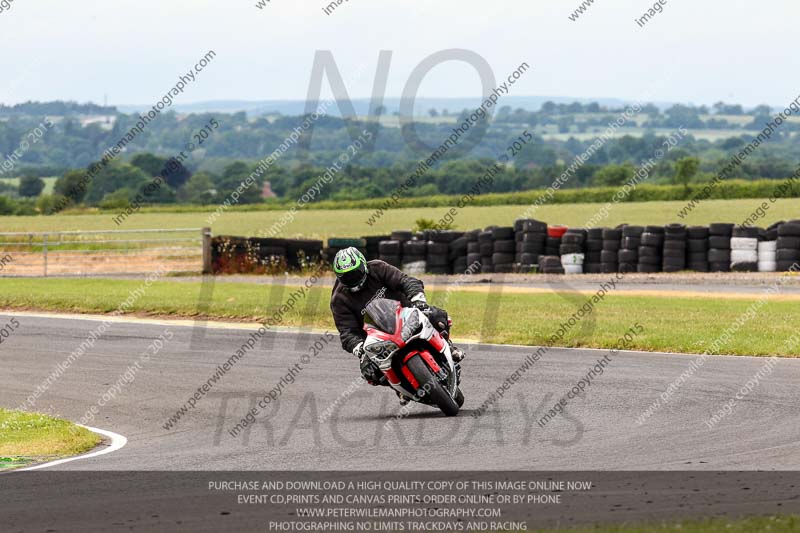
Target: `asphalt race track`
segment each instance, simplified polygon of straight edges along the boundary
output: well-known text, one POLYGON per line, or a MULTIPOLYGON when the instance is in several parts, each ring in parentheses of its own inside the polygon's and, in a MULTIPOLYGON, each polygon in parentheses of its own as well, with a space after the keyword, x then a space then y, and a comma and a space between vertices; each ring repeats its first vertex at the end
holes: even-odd
MULTIPOLYGON (((168 430, 164 425, 254 331, 240 325, 201 328, 157 321, 114 321, 90 349, 71 364, 39 398, 33 409, 79 421, 95 405, 98 414, 87 425, 126 436, 128 444, 116 451, 30 472, 0 473, 0 499, 5 527, 12 531, 284 531, 273 524, 300 519, 294 505, 243 505, 235 493, 209 489, 211 481, 320 480, 507 480, 584 480, 593 483, 590 492, 563 494, 563 503, 498 505, 506 519, 523 521, 531 528, 603 522, 671 520, 687 517, 799 512, 800 456, 796 407, 800 360, 783 360, 711 430, 703 423, 764 366, 766 359, 743 357, 710 357, 641 425, 641 416, 697 356, 648 353, 617 353, 584 394, 569 401, 564 412, 540 427, 538 421, 606 352, 595 350, 551 349, 480 417, 472 415, 533 350, 525 347, 471 346, 464 370, 466 402, 459 417, 447 419, 428 407, 418 405, 403 419, 393 392, 368 385, 349 387, 358 375, 357 362, 331 339, 317 357, 310 346, 324 344, 325 332, 278 332, 259 344, 226 373, 168 430), (299 361, 303 367, 254 418, 255 422, 233 437, 229 432, 299 361), (140 358, 159 336, 168 340, 148 361, 140 358)), ((12 408, 21 404, 100 324, 97 318, 45 317, 16 312, 20 326, 1 346, 0 406, 12 408)))
MULTIPOLYGON (((800 360, 784 359, 711 430, 703 423, 765 365, 765 358, 711 357, 641 426, 636 420, 689 366, 696 356, 625 352, 615 355, 603 374, 594 379, 583 396, 569 401, 564 413, 540 428, 536 421, 578 382, 606 351, 551 349, 481 417, 470 416, 533 350, 525 347, 470 346, 464 368, 465 405, 459 417, 447 419, 427 406, 415 405, 406 418, 393 420, 401 409, 391 390, 365 385, 354 387, 350 396, 339 396, 358 377, 358 363, 333 340, 282 389, 278 400, 259 410, 254 423, 235 437, 228 433, 265 396, 324 333, 276 333, 266 345, 257 345, 211 388, 169 431, 162 426, 251 334, 251 329, 209 329, 192 341, 192 328, 164 323, 117 322, 40 397, 33 409, 77 421, 117 382, 123 385, 88 425, 125 435, 129 443, 117 452, 54 467, 63 470, 365 470, 367 458, 391 448, 391 461, 382 461, 387 468, 399 470, 450 469, 469 470, 793 470, 800 464, 797 406, 800 360), (128 385, 119 378, 166 329, 173 335, 158 354, 142 365, 128 385), (338 408, 327 409, 339 399, 338 408)), ((65 360, 99 323, 93 320, 17 315, 22 325, 0 348, 4 364, 0 373, 0 405, 11 409, 21 404, 59 363, 65 360)))

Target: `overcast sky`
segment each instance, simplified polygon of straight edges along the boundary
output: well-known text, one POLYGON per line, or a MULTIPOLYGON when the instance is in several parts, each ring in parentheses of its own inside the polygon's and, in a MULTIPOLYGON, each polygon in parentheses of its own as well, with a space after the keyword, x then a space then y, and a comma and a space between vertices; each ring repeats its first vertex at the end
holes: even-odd
MULTIPOLYGON (((489 62, 499 80, 524 60, 534 68, 512 89, 515 96, 536 95, 641 99, 711 104, 719 99, 748 106, 764 103, 781 106, 800 94, 800 68, 796 46, 798 2, 787 0, 754 3, 741 0, 669 0, 661 13, 641 28, 634 22, 653 2, 632 0, 597 0, 575 23, 568 18, 580 0, 401 0, 347 0, 329 16, 323 13, 324 0, 271 0, 263 10, 255 7, 256 0, 69 0, 14 0, 10 8, 0 13, 0 102, 64 99, 101 102, 107 93, 111 104, 139 104, 155 101, 210 48, 218 57, 177 101, 302 99, 306 96, 315 50, 332 50, 345 79, 352 79, 359 65, 367 65, 366 75, 347 84, 352 97, 370 96, 379 49, 393 50, 387 96, 400 96, 411 70, 427 56, 442 49, 463 48, 477 52, 489 62)), ((420 97, 474 96, 481 91, 476 72, 464 63, 450 62, 434 69, 421 86, 420 97)))

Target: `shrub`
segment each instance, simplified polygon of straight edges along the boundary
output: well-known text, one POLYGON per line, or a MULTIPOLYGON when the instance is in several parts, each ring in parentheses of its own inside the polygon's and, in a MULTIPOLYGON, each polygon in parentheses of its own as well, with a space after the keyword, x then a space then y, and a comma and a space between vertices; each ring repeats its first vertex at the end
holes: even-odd
POLYGON ((0 196, 0 215, 13 215, 17 208, 17 203, 13 200, 5 196, 0 196))
POLYGON ((40 177, 25 176, 20 179, 18 190, 21 197, 35 198, 39 196, 45 187, 45 183, 40 177))

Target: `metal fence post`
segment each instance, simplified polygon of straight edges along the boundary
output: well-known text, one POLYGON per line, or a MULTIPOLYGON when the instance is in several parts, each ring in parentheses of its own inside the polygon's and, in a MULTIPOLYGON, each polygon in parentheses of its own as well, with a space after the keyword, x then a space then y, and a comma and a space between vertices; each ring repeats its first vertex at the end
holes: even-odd
POLYGON ((44 233, 43 236, 43 268, 44 272, 43 273, 44 277, 47 277, 47 264, 48 258, 47 254, 48 250, 47 248, 48 238, 48 234, 44 233))
POLYGON ((211 228, 207 227, 202 229, 202 274, 212 274, 212 256, 211 252, 212 236, 211 228))

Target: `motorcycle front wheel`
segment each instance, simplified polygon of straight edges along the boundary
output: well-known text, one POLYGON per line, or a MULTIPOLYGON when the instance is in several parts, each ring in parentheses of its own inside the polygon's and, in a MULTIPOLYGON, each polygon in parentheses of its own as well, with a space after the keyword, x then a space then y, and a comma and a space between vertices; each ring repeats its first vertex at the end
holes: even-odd
POLYGON ((421 398, 427 398, 434 404, 447 416, 454 416, 458 414, 459 410, 459 406, 456 402, 447 392, 437 380, 421 356, 415 355, 406 363, 410 371, 419 384, 420 389, 418 393, 421 398))

